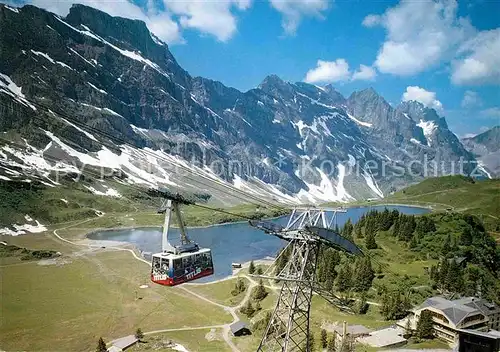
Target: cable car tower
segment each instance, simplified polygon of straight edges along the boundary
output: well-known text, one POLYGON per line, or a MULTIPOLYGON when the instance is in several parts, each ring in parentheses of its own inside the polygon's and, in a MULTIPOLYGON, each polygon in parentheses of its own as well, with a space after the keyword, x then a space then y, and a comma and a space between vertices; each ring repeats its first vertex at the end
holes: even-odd
POLYGON ((310 309, 313 292, 317 293, 333 304, 342 309, 346 309, 341 300, 326 290, 323 290, 315 280, 316 264, 319 248, 321 244, 355 255, 363 255, 360 249, 353 243, 332 230, 338 212, 347 212, 342 208, 309 208, 294 208, 286 227, 265 221, 250 221, 251 225, 288 242, 286 248, 281 252, 280 257, 286 251, 290 255, 284 266, 278 271, 274 265, 259 277, 276 280, 282 283, 277 303, 257 351, 270 352, 310 351, 309 341, 310 327, 310 309))
POLYGON ((160 196, 164 198, 162 206, 157 212, 165 214, 162 232, 162 252, 158 253, 152 255, 151 276, 151 280, 156 283, 169 286, 172 286, 214 274, 211 250, 207 248, 200 248, 197 243, 193 242, 188 238, 180 210, 180 204, 190 205, 195 203, 178 194, 173 194, 167 191, 151 190, 147 193, 151 195, 160 196), (171 244, 168 237, 170 228, 172 210, 176 217, 180 232, 180 243, 176 245, 171 244))

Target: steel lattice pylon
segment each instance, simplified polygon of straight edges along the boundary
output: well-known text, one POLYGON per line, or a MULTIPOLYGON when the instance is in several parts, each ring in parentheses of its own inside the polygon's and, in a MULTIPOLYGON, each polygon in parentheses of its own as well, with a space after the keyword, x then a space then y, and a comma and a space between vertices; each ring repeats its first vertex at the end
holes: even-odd
POLYGON ((278 280, 282 283, 277 303, 257 351, 269 352, 310 351, 308 343, 309 339, 309 320, 312 295, 315 288, 315 280, 316 262, 320 243, 317 236, 306 228, 310 226, 315 227, 329 228, 333 226, 337 212, 346 212, 342 209, 324 208, 295 208, 292 213, 286 227, 278 230, 271 227, 257 226, 268 232, 289 241, 288 246, 282 253, 289 252, 289 258, 281 270, 272 276, 263 274, 263 278, 278 280))

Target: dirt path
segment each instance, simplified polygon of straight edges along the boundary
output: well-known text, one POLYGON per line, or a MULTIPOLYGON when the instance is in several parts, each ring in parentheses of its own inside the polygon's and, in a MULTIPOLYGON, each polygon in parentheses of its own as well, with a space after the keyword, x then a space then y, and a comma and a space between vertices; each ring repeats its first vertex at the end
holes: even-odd
MULTIPOLYGON (((251 296, 253 288, 257 286, 257 283, 251 278, 246 275, 241 275, 244 277, 250 282, 249 286, 243 299, 237 306, 232 307, 223 305, 219 303, 213 301, 203 296, 188 289, 185 284, 179 288, 195 296, 200 299, 224 309, 232 315, 233 319, 232 323, 222 325, 223 332, 222 336, 227 345, 230 347, 233 352, 239 352, 239 350, 233 342, 231 338, 230 327, 233 323, 240 321, 240 319, 237 314, 237 311, 247 303, 251 296)), ((204 283, 207 284, 212 284, 210 283, 204 283)), ((205 285, 203 284, 197 284, 200 285, 205 285)))
MULTIPOLYGON (((188 289, 186 284, 179 286, 179 289, 202 300, 225 310, 233 317, 233 321, 228 324, 194 327, 189 327, 170 329, 164 329, 148 331, 143 334, 150 335, 159 333, 179 331, 200 330, 206 329, 221 328, 223 331, 223 339, 233 352, 240 352, 236 345, 232 341, 230 333, 230 325, 240 320, 237 314, 237 312, 243 305, 247 303, 250 298, 252 290, 257 284, 253 279, 245 275, 242 275, 250 281, 250 283, 245 296, 238 306, 233 307, 222 305, 188 289)), ((53 230, 53 235, 59 240, 72 245, 75 246, 91 248, 99 248, 104 247, 100 244, 93 244, 79 240, 79 242, 68 240, 57 233, 59 231, 83 224, 92 220, 94 218, 83 220, 83 221, 53 230)), ((134 250, 120 246, 107 246, 104 248, 109 249, 130 252, 135 259, 150 266, 150 262, 138 256, 134 250)), ((233 277, 228 277, 217 281, 223 281, 235 278, 233 277)), ((213 282, 208 283, 200 283, 195 285, 201 285, 212 284, 213 282)))

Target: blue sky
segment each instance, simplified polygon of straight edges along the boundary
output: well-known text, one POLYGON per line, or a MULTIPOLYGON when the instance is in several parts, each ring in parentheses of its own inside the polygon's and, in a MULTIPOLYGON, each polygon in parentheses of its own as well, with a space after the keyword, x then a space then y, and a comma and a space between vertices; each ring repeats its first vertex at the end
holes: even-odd
MULTIPOLYGON (((268 74, 276 74, 288 81, 306 81, 320 85, 329 83, 346 96, 355 91, 372 86, 391 103, 396 104, 405 99, 414 99, 437 109, 457 135, 476 133, 500 123, 500 1, 455 1, 449 0, 395 1, 264 0, 138 0, 134 4, 124 0, 105 2, 95 0, 83 0, 85 4, 99 8, 113 15, 142 19, 155 34, 168 43, 179 63, 194 76, 198 75, 217 80, 244 91, 256 87, 268 74)), ((33 0, 30 2, 65 16, 71 2, 47 0, 33 0)))

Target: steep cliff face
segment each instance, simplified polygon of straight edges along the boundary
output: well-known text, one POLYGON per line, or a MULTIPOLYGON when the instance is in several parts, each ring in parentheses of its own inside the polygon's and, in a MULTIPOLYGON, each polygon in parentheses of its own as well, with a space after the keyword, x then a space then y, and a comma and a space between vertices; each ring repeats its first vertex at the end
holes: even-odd
MULTIPOLYGON (((301 82, 289 83, 274 75, 266 77, 257 88, 243 92, 204 77, 192 77, 176 62, 167 45, 151 34, 143 22, 110 16, 100 11, 81 5, 74 5, 65 19, 36 7, 11 8, 1 5, 0 14, 0 130, 4 132, 0 156, 0 174, 5 180, 20 177, 30 168, 41 168, 48 179, 58 169, 77 171, 83 164, 122 172, 122 182, 129 184, 198 188, 207 188, 199 182, 207 177, 263 197, 296 202, 313 203, 376 197, 426 176, 426 166, 439 159, 456 160, 463 158, 474 162, 474 158, 449 130, 443 117, 415 102, 404 103, 394 108, 371 88, 352 94, 347 100, 331 86, 319 87, 301 82), (181 171, 191 170, 190 180, 181 171), (399 170, 412 169, 412 173, 399 170)), ((439 174, 447 173, 447 168, 435 171, 439 174)))
POLYGON ((466 138, 462 139, 462 143, 469 151, 475 155, 481 168, 491 177, 500 177, 500 126, 496 126, 482 133, 470 138, 466 138))

